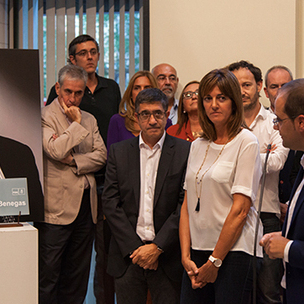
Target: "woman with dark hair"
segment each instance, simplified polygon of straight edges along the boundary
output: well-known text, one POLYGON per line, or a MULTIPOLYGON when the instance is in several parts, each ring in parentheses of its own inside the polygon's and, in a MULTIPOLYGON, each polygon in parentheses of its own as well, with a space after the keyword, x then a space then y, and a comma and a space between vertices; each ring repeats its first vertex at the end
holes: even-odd
POLYGON ((192 81, 187 83, 182 92, 180 96, 179 102, 178 113, 178 120, 177 124, 172 126, 168 128, 167 132, 168 134, 191 142, 195 140, 196 138, 200 136, 201 131, 201 127, 199 123, 198 110, 198 95, 199 81, 192 81))
POLYGON ((135 111, 135 99, 139 92, 145 89, 150 88, 158 88, 157 82, 154 76, 148 71, 137 71, 130 80, 127 88, 123 96, 119 106, 119 114, 113 115, 110 121, 108 131, 107 142, 107 146, 108 152, 111 144, 139 135, 140 129, 134 115, 135 111))
MULTIPOLYGON (((244 123, 242 98, 239 84, 234 74, 225 69, 211 71, 203 77, 199 85, 198 108, 200 125, 204 131, 201 137, 192 143, 185 180, 185 196, 181 211, 180 224, 180 237, 182 256, 182 263, 185 269, 182 286, 181 303, 208 303, 227 304, 250 303, 250 296, 253 280, 252 264, 254 247, 254 233, 257 214, 253 204, 256 199, 261 173, 261 166, 258 141, 254 135, 245 127, 244 123)), ((258 256, 262 258, 262 249, 258 245, 258 256)), ((262 235, 261 224, 258 234, 262 235)))

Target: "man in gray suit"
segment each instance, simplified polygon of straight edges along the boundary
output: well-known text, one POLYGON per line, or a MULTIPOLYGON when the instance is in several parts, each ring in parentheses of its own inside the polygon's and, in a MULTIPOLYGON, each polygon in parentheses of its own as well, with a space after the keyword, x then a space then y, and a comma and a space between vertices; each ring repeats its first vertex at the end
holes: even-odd
POLYGON ((94 173, 104 166, 106 159, 106 149, 99 133, 96 120, 92 115, 79 109, 79 105, 83 96, 87 79, 87 74, 82 68, 68 64, 59 71, 58 80, 55 86, 58 96, 52 104, 42 109, 43 150, 45 205, 45 222, 35 223, 39 231, 39 261, 40 281, 39 293, 40 303, 66 303, 81 304, 85 299, 89 274, 91 256, 94 233, 94 224, 97 220, 97 194, 94 173))
POLYGON ((166 95, 157 88, 143 90, 138 95, 135 102, 135 116, 141 129, 140 136, 114 144, 110 147, 103 198, 103 206, 112 234, 109 251, 108 271, 115 279, 115 287, 118 304, 145 303, 149 288, 153 303, 159 303, 174 304, 179 303, 179 297, 182 272, 178 234, 178 229, 180 210, 184 195, 183 184, 190 144, 186 141, 169 136, 165 131, 165 127, 168 116, 168 101, 166 95))

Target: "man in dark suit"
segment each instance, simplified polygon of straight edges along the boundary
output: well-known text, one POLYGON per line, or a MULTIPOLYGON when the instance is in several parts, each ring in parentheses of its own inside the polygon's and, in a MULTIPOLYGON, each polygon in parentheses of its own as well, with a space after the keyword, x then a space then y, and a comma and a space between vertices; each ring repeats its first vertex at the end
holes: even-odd
POLYGON ((30 148, 23 144, 12 139, 0 136, 0 170, 2 173, 2 175, 0 171, 0 178, 19 178, 23 177, 27 178, 28 188, 29 202, 29 206, 30 214, 21 216, 19 221, 42 221, 44 218, 44 208, 43 195, 41 185, 39 178, 39 174, 37 168, 34 156, 30 148))
POLYGON ((138 94, 135 104, 135 116, 141 129, 140 136, 112 145, 109 153, 104 191, 102 200, 104 211, 110 226, 112 234, 109 251, 108 270, 109 274, 115 277, 115 287, 118 304, 145 303, 148 289, 150 290, 153 303, 179 303, 179 296, 182 273, 178 235, 178 229, 180 210, 183 199, 183 183, 190 144, 186 141, 175 138, 166 134, 165 127, 168 115, 168 101, 166 95, 158 89, 146 89, 138 94))
MULTIPOLYGON (((284 303, 304 303, 304 253, 304 181, 303 174, 304 160, 302 157, 301 162, 302 167, 300 170, 291 193, 289 204, 282 232, 269 233, 263 236, 260 242, 271 259, 282 258, 284 262, 285 270, 281 284, 284 289, 284 303)), ((280 90, 275 102, 275 113, 277 117, 274 121, 274 128, 279 130, 284 146, 294 150, 304 151, 304 79, 298 79, 285 84, 280 90)))

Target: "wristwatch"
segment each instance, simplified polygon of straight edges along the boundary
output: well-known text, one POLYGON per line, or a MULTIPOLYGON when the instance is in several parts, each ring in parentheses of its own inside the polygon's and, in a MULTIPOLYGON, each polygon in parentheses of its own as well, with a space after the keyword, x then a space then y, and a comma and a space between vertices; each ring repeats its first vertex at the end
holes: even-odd
POLYGON ((222 260, 218 258, 216 258, 211 255, 209 257, 209 261, 211 261, 213 263, 215 267, 219 268, 222 264, 222 260))

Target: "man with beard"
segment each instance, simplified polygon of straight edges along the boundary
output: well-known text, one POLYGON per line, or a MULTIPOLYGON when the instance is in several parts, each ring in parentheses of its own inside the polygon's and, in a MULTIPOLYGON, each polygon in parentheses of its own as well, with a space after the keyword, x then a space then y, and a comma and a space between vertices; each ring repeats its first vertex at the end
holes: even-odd
POLYGON ((158 83, 159 89, 163 91, 167 97, 169 102, 168 111, 170 111, 169 118, 172 122, 172 124, 176 124, 177 123, 178 115, 178 110, 179 100, 175 98, 175 94, 178 86, 179 78, 177 77, 177 73, 175 69, 175 68, 168 64, 164 63, 163 63, 156 66, 152 69, 152 73, 156 78, 158 83))
MULTIPOLYGON (((278 131, 273 129, 273 119, 275 119, 275 115, 266 110, 259 101, 259 93, 262 88, 262 74, 259 68, 248 62, 243 61, 230 64, 228 68, 237 78, 240 84, 244 108, 244 115, 246 124, 258 138, 260 147, 260 152, 263 168, 266 155, 267 147, 271 143, 271 150, 267 164, 265 184, 261 212, 260 216, 263 224, 264 234, 281 230, 280 223, 280 205, 278 191, 279 174, 285 163, 289 150, 283 147, 282 140, 278 131)), ((282 259, 271 260, 268 255, 264 252, 263 264, 258 276, 258 291, 257 295, 258 303, 281 303, 280 290, 280 283, 283 271, 282 266, 282 259)), ((260 201, 256 200, 256 207, 260 201)), ((260 194, 256 195, 259 199, 260 194)))

